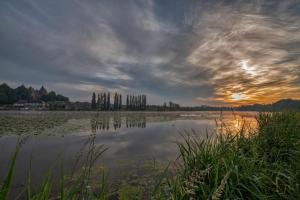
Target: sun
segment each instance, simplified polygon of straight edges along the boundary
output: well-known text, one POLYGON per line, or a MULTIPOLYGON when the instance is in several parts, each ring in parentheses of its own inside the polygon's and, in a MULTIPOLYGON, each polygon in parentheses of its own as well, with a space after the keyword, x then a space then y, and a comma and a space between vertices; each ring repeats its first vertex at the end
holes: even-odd
POLYGON ((231 95, 232 99, 235 100, 243 100, 247 98, 246 95, 245 95, 241 93, 235 93, 231 95))

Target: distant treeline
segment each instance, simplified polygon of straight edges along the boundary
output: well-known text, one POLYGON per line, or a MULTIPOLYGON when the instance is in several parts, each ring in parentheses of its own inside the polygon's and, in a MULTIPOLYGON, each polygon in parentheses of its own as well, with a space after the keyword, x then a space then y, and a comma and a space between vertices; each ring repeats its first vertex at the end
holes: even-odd
POLYGON ((115 93, 112 97, 114 98, 113 103, 112 105, 111 100, 111 96, 110 92, 106 92, 98 94, 96 99, 96 95, 95 91, 92 95, 92 97, 91 106, 92 110, 100 110, 104 111, 113 110, 120 110, 124 109, 129 110, 146 110, 147 106, 147 104, 146 95, 126 95, 126 107, 123 107, 122 100, 122 95, 118 93, 115 93))
POLYGON ((241 106, 235 109, 237 110, 242 111, 300 111, 300 100, 288 99, 283 99, 271 104, 258 104, 242 106, 241 106))
POLYGON ((68 102, 69 98, 59 94, 57 94, 53 91, 49 92, 42 86, 39 90, 37 90, 32 87, 27 88, 23 85, 20 86, 14 89, 10 87, 5 83, 4 83, 0 85, 0 104, 2 105, 7 104, 11 104, 15 103, 19 101, 30 102, 36 102, 43 101, 47 102, 54 101, 61 101, 68 102))
POLYGON ((165 103, 161 106, 157 105, 148 105, 147 108, 148 110, 157 111, 234 111, 232 110, 239 111, 260 111, 262 112, 267 111, 265 112, 272 111, 300 111, 300 100, 288 99, 283 99, 271 104, 259 104, 247 105, 238 107, 214 106, 205 106, 207 105, 188 107, 182 107, 177 104, 170 102, 169 104, 165 103))

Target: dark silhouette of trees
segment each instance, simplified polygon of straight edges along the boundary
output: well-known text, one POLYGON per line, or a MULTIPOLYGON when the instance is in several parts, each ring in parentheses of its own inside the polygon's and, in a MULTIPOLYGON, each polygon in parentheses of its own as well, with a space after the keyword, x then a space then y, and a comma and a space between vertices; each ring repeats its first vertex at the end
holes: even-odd
POLYGON ((114 98, 114 107, 113 105, 114 110, 117 110, 118 102, 118 95, 119 94, 115 93, 114 98))
POLYGON ((100 110, 104 110, 104 95, 102 92, 100 95, 100 110))
POLYGON ((42 86, 40 90, 37 90, 31 87, 27 88, 23 85, 20 86, 15 89, 10 88, 7 84, 4 83, 0 85, 0 104, 12 104, 18 101, 27 102, 37 102, 44 101, 48 102, 55 101, 63 101, 68 102, 69 100, 68 98, 62 95, 58 94, 58 95, 53 91, 52 91, 48 93, 46 89, 42 86))
MULTIPOLYGON (((109 110, 111 109, 110 94, 110 92, 106 93, 105 92, 103 93, 98 94, 97 102, 96 100, 96 96, 95 99, 95 106, 93 102, 94 97, 94 93, 93 92, 92 103, 92 109, 96 109, 104 111, 109 110)), ((114 104, 113 109, 115 106, 114 104)))
POLYGON ((110 110, 110 92, 108 92, 107 97, 107 101, 106 110, 110 110))
MULTIPOLYGON (((110 92, 106 93, 102 93, 99 95, 98 93, 98 97, 97 106, 98 110, 114 110, 116 111, 121 110, 123 109, 122 102, 122 94, 115 92, 113 96, 112 94, 113 102, 113 103, 111 106, 110 99, 110 92)), ((126 110, 146 110, 147 108, 146 103, 147 105, 146 96, 147 95, 128 95, 127 93, 126 98, 126 110)))
POLYGON ((146 108, 146 95, 136 95, 138 96, 131 95, 127 95, 126 104, 127 111, 128 110, 145 110, 146 108))
POLYGON ((127 95, 126 100, 126 109, 129 110, 129 95, 127 95))
POLYGON ((144 110, 148 109, 147 108, 146 104, 147 105, 146 95, 142 95, 142 109, 144 110))
POLYGON ((56 97, 56 101, 61 101, 68 102, 69 101, 68 97, 66 97, 62 95, 58 94, 56 97))
POLYGON ((92 95, 91 107, 94 111, 97 107, 96 102, 96 95, 94 91, 92 95))
POLYGON ((170 100, 169 105, 169 109, 172 110, 176 110, 180 108, 180 105, 172 102, 170 100))
POLYGON ((121 110, 122 108, 122 96, 123 95, 119 94, 118 101, 118 110, 121 110))
POLYGON ((103 110, 107 110, 106 109, 107 102, 106 93, 103 93, 103 110))
POLYGON ((115 93, 114 97, 114 101, 113 110, 121 110, 122 108, 122 95, 121 94, 115 93))
POLYGON ((101 106, 101 101, 100 94, 98 92, 97 105, 97 110, 100 110, 101 106))
POLYGON ((8 84, 2 83, 4 84, 0 85, 0 104, 9 104, 13 103, 17 101, 16 95, 14 90, 7 85, 8 84))

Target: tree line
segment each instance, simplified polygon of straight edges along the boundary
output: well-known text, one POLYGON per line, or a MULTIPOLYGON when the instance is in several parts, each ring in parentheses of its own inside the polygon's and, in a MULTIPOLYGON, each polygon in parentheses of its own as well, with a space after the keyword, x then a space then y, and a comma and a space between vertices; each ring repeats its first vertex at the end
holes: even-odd
POLYGON ((146 95, 136 95, 138 96, 132 95, 127 95, 126 102, 126 106, 127 110, 146 110, 147 101, 146 99, 146 95))
POLYGON ((57 94, 53 91, 48 92, 43 86, 38 90, 33 88, 34 87, 28 87, 28 88, 23 85, 20 86, 14 89, 8 86, 8 85, 4 83, 0 85, 0 104, 11 104, 15 103, 19 101, 28 102, 38 102, 43 101, 47 102, 56 101, 62 101, 67 102, 69 101, 68 97, 62 96, 64 95, 57 94))
POLYGON ((146 95, 127 95, 126 98, 126 107, 123 107, 122 100, 122 94, 116 92, 114 95, 111 95, 110 92, 106 92, 98 94, 96 98, 96 92, 93 92, 92 97, 91 106, 92 110, 101 110, 105 111, 112 110, 121 110, 126 108, 126 110, 146 110, 147 104, 146 95), (111 102, 111 98, 113 98, 113 105, 111 102))

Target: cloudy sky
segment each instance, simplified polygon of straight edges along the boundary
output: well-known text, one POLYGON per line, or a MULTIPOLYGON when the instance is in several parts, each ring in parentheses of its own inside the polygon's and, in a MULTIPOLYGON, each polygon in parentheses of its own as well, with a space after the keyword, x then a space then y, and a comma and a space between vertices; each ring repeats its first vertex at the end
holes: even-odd
POLYGON ((50 0, 0 0, 0 82, 6 82, 14 87, 21 84, 37 87, 43 86, 68 96, 73 100, 90 100, 91 92, 118 91, 124 93, 147 93, 149 103, 156 104, 171 100, 184 105, 234 105, 272 102, 282 98, 300 98, 300 4, 299 0, 172 0, 50 0))

